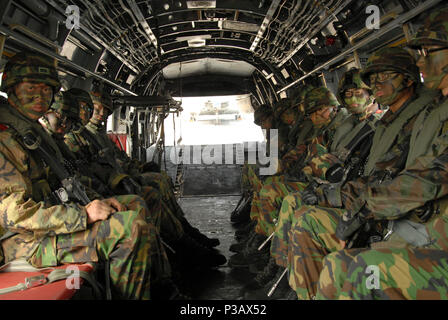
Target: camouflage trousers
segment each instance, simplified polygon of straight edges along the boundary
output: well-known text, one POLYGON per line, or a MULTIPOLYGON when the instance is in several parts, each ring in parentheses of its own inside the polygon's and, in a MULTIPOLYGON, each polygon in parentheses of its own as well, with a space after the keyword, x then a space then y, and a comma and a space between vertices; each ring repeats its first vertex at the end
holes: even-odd
MULTIPOLYGON (((424 248, 407 246, 403 247, 388 247, 369 249, 347 249, 334 252, 325 257, 323 263, 324 267, 320 275, 316 299, 391 299, 396 300, 401 299, 448 299, 448 216, 443 216, 427 223, 426 228, 433 242, 430 246, 424 248)), ((386 240, 382 245, 388 245, 386 240)))
POLYGON ((177 216, 167 205, 163 198, 162 194, 157 188, 149 186, 144 186, 140 195, 145 201, 150 211, 152 222, 155 226, 162 237, 169 241, 174 241, 180 238, 184 233, 182 225, 177 216))
POLYGON ((306 187, 306 183, 285 181, 285 177, 283 175, 279 176, 274 176, 270 177, 264 182, 256 200, 252 202, 251 214, 256 212, 258 213, 257 224, 255 231, 260 234, 267 236, 271 235, 274 232, 284 197, 293 192, 301 191, 306 187))
POLYGON ((242 182, 243 190, 246 192, 257 192, 257 193, 261 190, 262 186, 262 182, 258 174, 257 173, 259 169, 259 165, 255 164, 249 164, 245 163, 242 169, 242 182))
POLYGON ((164 170, 160 173, 154 172, 148 172, 141 174, 138 178, 142 185, 150 186, 156 189, 160 194, 162 201, 162 203, 166 210, 167 210, 177 217, 180 218, 184 217, 185 214, 179 205, 173 190, 173 185, 170 178, 164 170))
MULTIPOLYGON (((296 222, 292 224, 287 236, 290 242, 282 245, 282 253, 284 253, 284 247, 287 246, 287 265, 289 272, 289 283, 292 289, 296 291, 297 295, 300 300, 306 300, 314 298, 316 295, 319 277, 323 268, 323 261, 326 256, 331 253, 343 249, 343 246, 335 234, 339 218, 343 214, 344 210, 340 209, 316 206, 302 206, 293 216, 296 222)), ((281 232, 277 232, 285 239, 285 231, 281 232)), ((286 199, 289 201, 300 201, 297 199, 286 199)))
POLYGON ((303 204, 299 193, 290 193, 283 199, 281 207, 279 211, 278 223, 275 227, 274 234, 271 240, 270 254, 275 260, 276 264, 282 267, 287 267, 287 262, 289 242, 289 232, 300 216, 310 208, 303 204))
POLYGON ((50 266, 72 263, 99 262, 109 261, 111 283, 116 291, 123 299, 150 299, 150 284, 159 279, 171 277, 171 268, 156 228, 151 222, 152 218, 144 202, 140 197, 132 195, 116 196, 118 201, 127 207, 128 211, 112 213, 107 220, 99 221, 88 226, 87 230, 69 234, 58 235, 53 237, 47 237, 37 248, 30 261, 35 267, 50 266), (53 254, 47 255, 49 243, 56 243, 56 261, 52 261, 53 254))

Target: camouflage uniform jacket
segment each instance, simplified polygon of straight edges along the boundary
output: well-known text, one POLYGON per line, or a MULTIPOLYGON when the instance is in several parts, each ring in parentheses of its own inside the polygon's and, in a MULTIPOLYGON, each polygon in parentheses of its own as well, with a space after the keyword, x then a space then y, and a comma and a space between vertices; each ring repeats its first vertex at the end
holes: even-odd
MULTIPOLYGON (((357 201, 356 206, 365 205, 375 219, 398 219, 408 215, 413 210, 428 204, 437 199, 444 199, 436 202, 436 206, 429 210, 440 211, 440 206, 446 206, 444 198, 448 193, 448 99, 437 97, 419 116, 416 122, 418 125, 414 128, 411 136, 413 145, 422 149, 418 154, 412 152, 408 154, 406 169, 400 172, 394 179, 382 184, 370 187, 361 196, 357 201), (419 141, 428 131, 432 131, 428 141, 425 146, 419 141), (436 122, 427 122, 434 114, 436 122)), ((420 222, 418 216, 412 215, 413 221, 420 222)))
MULTIPOLYGON (((0 160, 1 164, 0 203, 0 221, 2 235, 7 231, 18 233, 2 243, 3 251, 6 262, 22 257, 26 258, 33 264, 33 257, 36 251, 45 252, 45 265, 54 265, 56 261, 56 239, 54 235, 71 233, 86 230, 87 226, 87 214, 85 208, 77 203, 69 202, 63 205, 54 203, 48 196, 54 190, 60 187, 60 183, 56 178, 51 169, 48 167, 25 147, 17 131, 9 125, 3 125, 0 134, 0 160)), ((60 152, 50 137, 37 122, 35 123, 22 116, 14 109, 8 105, 1 105, 1 112, 3 116, 3 124, 6 115, 19 121, 23 127, 30 128, 34 133, 42 138, 42 145, 52 154, 61 156, 60 152)))
POLYGON ((137 176, 141 173, 140 169, 142 165, 138 160, 129 158, 127 154, 123 151, 119 149, 115 143, 109 138, 106 132, 104 127, 101 127, 91 122, 90 122, 84 127, 94 135, 98 142, 101 146, 109 151, 112 156, 116 159, 118 164, 123 170, 123 171, 132 176, 137 176))
MULTIPOLYGON (((335 131, 334 138, 328 149, 320 144, 314 144, 309 147, 309 152, 307 157, 305 160, 306 165, 303 169, 304 174, 311 179, 325 180, 327 169, 336 164, 343 164, 343 162, 347 161, 342 154, 346 152, 346 148, 353 138, 355 138, 365 125, 369 125, 374 129, 376 122, 381 119, 382 113, 373 113, 366 119, 360 120, 358 115, 351 114, 335 131)), ((359 152, 359 147, 356 147, 352 155, 356 156, 359 152)))
POLYGON ((84 126, 68 133, 64 136, 66 145, 69 147, 70 151, 74 153, 80 161, 88 161, 91 171, 95 176, 98 179, 105 185, 113 190, 123 178, 129 176, 125 174, 116 160, 114 155, 110 153, 110 148, 107 153, 103 153, 103 148, 93 134, 91 134, 84 126))
MULTIPOLYGON (((345 184, 341 191, 341 197, 339 197, 337 206, 342 206, 342 200, 345 208, 350 213, 358 212, 365 203, 365 195, 371 195, 378 187, 382 188, 398 175, 405 167, 410 145, 411 134, 416 120, 420 113, 430 104, 431 100, 427 93, 432 94, 432 100, 436 94, 421 87, 414 96, 409 99, 396 113, 389 109, 377 123, 375 134, 369 156, 372 157, 372 150, 381 147, 386 143, 390 143, 388 149, 382 152, 369 171, 367 166, 364 172, 364 176, 345 184), (404 118, 405 114, 411 110, 410 106, 416 109, 403 125, 393 141, 384 141, 384 139, 376 139, 380 129, 386 129, 404 118)), ((395 202, 389 195, 386 201, 395 202)))
POLYGON ((332 141, 337 128, 350 116, 345 108, 341 108, 329 124, 321 128, 314 128, 310 130, 306 138, 303 138, 302 144, 298 145, 286 155, 282 159, 282 168, 286 169, 288 173, 294 176, 299 175, 305 165, 305 159, 308 158, 310 159, 314 156, 310 152, 310 146, 318 144, 327 147, 332 141))

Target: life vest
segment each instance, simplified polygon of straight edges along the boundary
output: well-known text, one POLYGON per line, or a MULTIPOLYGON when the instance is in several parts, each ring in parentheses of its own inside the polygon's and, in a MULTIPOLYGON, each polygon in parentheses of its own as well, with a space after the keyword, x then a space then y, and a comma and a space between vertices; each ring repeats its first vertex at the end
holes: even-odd
POLYGON ((437 93, 433 90, 429 90, 423 87, 418 89, 418 97, 410 102, 400 113, 390 124, 384 124, 380 122, 375 131, 372 147, 371 147, 368 160, 364 170, 364 176, 368 176, 372 174, 375 168, 375 164, 386 154, 393 145, 396 139, 404 126, 416 115, 423 110, 425 106, 433 100, 437 93))

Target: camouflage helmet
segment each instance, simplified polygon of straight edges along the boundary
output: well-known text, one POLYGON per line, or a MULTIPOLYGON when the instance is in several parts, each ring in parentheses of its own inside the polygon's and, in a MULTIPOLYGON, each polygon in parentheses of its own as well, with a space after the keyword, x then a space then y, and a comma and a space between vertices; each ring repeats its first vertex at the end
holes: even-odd
POLYGON ((281 98, 274 106, 274 114, 277 119, 279 119, 282 114, 289 109, 293 107, 293 102, 291 98, 281 98))
POLYGON ((254 111, 254 123, 259 126, 260 126, 263 121, 268 118, 268 117, 273 115, 273 111, 271 107, 265 104, 264 104, 260 106, 254 111))
POLYGON ((90 94, 91 99, 94 105, 96 103, 98 104, 102 104, 111 114, 113 111, 113 103, 111 97, 106 93, 101 93, 97 91, 91 91, 90 94))
POLYGON ((59 91, 55 96, 54 101, 50 108, 55 111, 64 116, 75 121, 79 120, 79 107, 76 101, 70 93, 66 91, 59 91))
POLYGON ((412 55, 403 49, 396 47, 384 47, 375 52, 369 57, 366 65, 361 74, 361 79, 369 86, 370 82, 369 78, 370 74, 387 71, 394 71, 406 75, 416 83, 420 83, 420 75, 418 67, 416 66, 416 62, 412 55))
POLYGON ((411 41, 409 41, 408 46, 414 49, 418 49, 422 46, 428 46, 432 45, 443 46, 448 46, 448 7, 444 7, 433 11, 425 20, 423 26, 420 28, 411 41))
POLYGON ((330 90, 325 87, 317 87, 319 88, 314 88, 307 93, 305 97, 305 104, 304 106, 306 115, 309 115, 325 107, 329 106, 338 107, 339 103, 334 94, 330 90))
POLYGON ((14 87, 16 84, 27 81, 44 83, 52 87, 53 87, 54 94, 60 90, 61 86, 56 68, 56 60, 36 53, 23 51, 25 52, 19 52, 10 59, 5 66, 2 79, 0 90, 6 92, 14 87))
POLYGON ((337 96, 339 102, 343 105, 345 104, 344 100, 345 96, 345 91, 349 89, 365 89, 369 91, 370 94, 370 87, 365 84, 362 80, 360 74, 360 70, 358 69, 353 68, 344 73, 344 74, 340 80, 338 85, 338 89, 337 96))
POLYGON ((86 117, 90 119, 93 113, 93 103, 90 94, 86 91, 82 89, 76 88, 71 88, 71 89, 66 92, 71 95, 72 98, 75 102, 78 107, 78 114, 80 111, 82 101, 83 102, 85 103, 86 117))

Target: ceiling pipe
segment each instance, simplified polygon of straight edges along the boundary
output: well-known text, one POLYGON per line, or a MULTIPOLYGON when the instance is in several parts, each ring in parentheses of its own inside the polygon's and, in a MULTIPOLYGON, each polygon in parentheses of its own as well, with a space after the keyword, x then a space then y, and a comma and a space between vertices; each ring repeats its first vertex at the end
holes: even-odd
MULTIPOLYGON (((104 47, 106 49, 114 56, 124 64, 132 71, 137 74, 141 71, 136 68, 136 67, 132 65, 119 53, 115 50, 108 44, 102 40, 89 29, 80 22, 79 26, 81 30, 104 47)), ((68 12, 67 14, 54 0, 47 0, 48 3, 57 11, 64 17, 68 16, 68 12)), ((80 34, 80 32, 76 33, 80 34)))
POLYGON ((280 3, 280 0, 273 0, 271 4, 263 21, 261 25, 257 35, 252 44, 250 48, 250 51, 254 52, 266 29, 269 23, 278 7, 280 3))
POLYGON ((5 27, 0 25, 0 33, 12 38, 13 39, 29 48, 39 52, 45 55, 53 58, 82 72, 108 84, 125 93, 132 95, 137 96, 137 94, 104 77, 93 72, 83 67, 78 65, 64 57, 42 46, 35 43, 29 39, 24 36, 5 27))
POLYGON ((394 20, 385 26, 381 28, 369 36, 360 41, 350 48, 344 51, 335 57, 324 63, 308 73, 286 86, 276 92, 278 94, 286 90, 317 72, 325 68, 330 65, 339 61, 356 50, 371 42, 372 41, 377 39, 383 35, 399 26, 409 20, 442 1, 443 0, 427 0, 427 1, 404 14, 398 17, 394 20))
MULTIPOLYGON (((153 32, 142 13, 135 0, 127 0, 128 3, 131 9, 137 20, 147 35, 149 39, 156 49, 158 49, 158 42, 156 37, 153 32)), ((161 55, 165 53, 164 52, 162 48, 160 48, 161 55)))
POLYGON ((277 66, 279 68, 281 67, 290 59, 309 41, 321 30, 329 23, 330 23, 332 19, 336 18, 336 15, 340 13, 352 0, 347 0, 333 12, 326 17, 326 18, 321 21, 317 27, 311 29, 305 37, 298 46, 285 57, 277 66))

